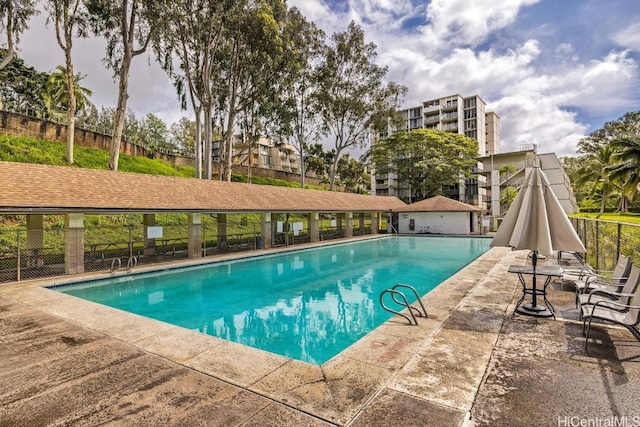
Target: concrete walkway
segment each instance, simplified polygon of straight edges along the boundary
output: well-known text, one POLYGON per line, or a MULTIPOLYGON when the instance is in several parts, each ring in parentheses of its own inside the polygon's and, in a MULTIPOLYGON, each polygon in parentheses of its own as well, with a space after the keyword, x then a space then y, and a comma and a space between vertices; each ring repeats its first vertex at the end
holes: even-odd
POLYGON ((493 249, 424 297, 430 319, 422 320, 417 328, 390 321, 321 368, 289 360, 263 359, 262 355, 206 341, 198 333, 186 334, 159 322, 133 320, 125 324, 97 305, 93 315, 78 307, 63 307, 68 301, 32 283, 0 287, 0 426, 106 425, 121 426, 325 426, 334 425, 357 426, 528 426, 573 425, 583 419, 623 418, 630 424, 640 416, 640 345, 629 332, 615 328, 596 328, 587 356, 571 293, 555 283, 549 294, 559 319, 538 319, 510 314, 521 293, 515 277, 507 272, 508 265, 526 263, 526 253, 493 249), (77 312, 94 320, 78 321, 77 312), (210 367, 223 359, 223 367, 210 367), (227 359, 242 359, 234 365, 227 359))

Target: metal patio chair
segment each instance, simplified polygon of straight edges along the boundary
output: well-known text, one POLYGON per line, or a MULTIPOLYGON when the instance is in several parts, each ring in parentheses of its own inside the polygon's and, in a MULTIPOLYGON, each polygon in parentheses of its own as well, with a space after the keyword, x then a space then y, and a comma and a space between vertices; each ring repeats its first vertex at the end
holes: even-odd
POLYGON ((589 337, 591 326, 593 320, 613 323, 619 325, 623 326, 629 330, 636 339, 640 341, 640 331, 638 328, 640 321, 640 285, 628 300, 628 303, 623 303, 619 301, 599 301, 594 304, 586 304, 581 307, 583 323, 583 334, 585 337, 585 351, 587 353, 589 337))
POLYGON ((587 305, 593 305, 599 302, 603 302, 603 303, 615 301, 625 304, 629 304, 631 299, 634 295, 635 290, 640 284, 640 267, 634 264, 633 263, 628 278, 619 292, 612 289, 594 289, 589 292, 578 295, 578 301, 580 308, 580 314, 582 317, 582 306, 587 305))

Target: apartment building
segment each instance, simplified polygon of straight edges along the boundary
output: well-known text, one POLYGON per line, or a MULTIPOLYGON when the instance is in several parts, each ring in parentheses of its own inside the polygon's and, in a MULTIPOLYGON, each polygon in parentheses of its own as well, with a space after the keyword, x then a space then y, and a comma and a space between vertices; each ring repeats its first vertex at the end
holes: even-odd
POLYGON ((488 214, 494 217, 502 217, 506 212, 508 205, 501 203, 501 199, 508 187, 518 189, 522 183, 527 169, 533 167, 540 167, 547 177, 551 188, 566 213, 570 214, 578 212, 578 206, 568 177, 555 153, 537 154, 537 144, 530 144, 522 146, 519 151, 500 153, 489 153, 484 157, 478 158, 485 166, 480 173, 485 176, 486 187, 486 202, 488 214))
MULTIPOLYGON (((295 147, 289 144, 277 144, 270 139, 265 137, 261 137, 256 141, 251 142, 241 134, 234 136, 233 151, 233 163, 234 165, 276 170, 281 171, 301 174, 300 157, 295 147)), ((214 161, 218 161, 219 150, 220 142, 213 142, 213 155, 214 161)))
MULTIPOLYGON (((499 152, 499 142, 500 130, 499 117, 495 112, 486 112, 486 103, 477 95, 466 97, 457 94, 424 101, 421 105, 401 110, 400 114, 404 117, 404 128, 398 130, 431 129, 459 133, 478 141, 478 149, 481 157, 499 152)), ((485 208, 485 175, 478 175, 477 178, 464 180, 445 189, 445 195, 459 201, 485 208)), ((396 196, 410 203, 410 189, 403 187, 394 174, 376 175, 372 180, 372 191, 377 195, 383 195, 396 196)), ((478 163, 476 171, 482 171, 482 164, 478 163)))

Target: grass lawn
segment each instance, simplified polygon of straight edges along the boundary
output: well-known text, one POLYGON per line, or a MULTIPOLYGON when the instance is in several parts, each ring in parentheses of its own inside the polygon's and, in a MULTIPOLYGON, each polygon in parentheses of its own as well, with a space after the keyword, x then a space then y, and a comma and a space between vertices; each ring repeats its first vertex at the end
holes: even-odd
POLYGON ((640 214, 632 213, 605 213, 598 218, 596 218, 598 214, 596 213, 579 213, 577 214, 569 215, 570 217, 577 218, 584 218, 597 219, 606 221, 610 221, 627 223, 636 224, 640 224, 640 214))

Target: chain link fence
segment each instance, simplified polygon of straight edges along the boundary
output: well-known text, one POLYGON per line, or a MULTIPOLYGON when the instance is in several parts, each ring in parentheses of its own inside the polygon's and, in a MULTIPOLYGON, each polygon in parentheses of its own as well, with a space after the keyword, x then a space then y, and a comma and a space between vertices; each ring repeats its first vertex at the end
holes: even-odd
POLYGON ((64 231, 60 229, 51 230, 35 230, 29 237, 26 230, 14 230, 0 233, 0 282, 18 281, 64 274, 64 231))
MULTIPOLYGON (((188 225, 162 225, 162 237, 145 240, 145 225, 123 225, 106 227, 86 227, 83 234, 84 272, 103 271, 110 271, 188 258, 188 243, 189 229, 188 225)), ((52 229, 30 230, 23 229, 0 231, 0 283, 65 275, 65 230, 61 226, 52 229)), ((201 224, 202 256, 206 257, 235 252, 260 250, 265 247, 260 224, 248 223, 242 225, 214 224, 201 224), (218 231, 227 228, 231 231, 225 234, 218 231)), ((272 236, 271 247, 291 246, 311 242, 311 234, 307 222, 292 222, 278 225, 272 236)), ((342 227, 333 226, 319 228, 319 241, 346 238, 346 230, 342 227)), ((355 220, 353 234, 357 236, 373 233, 369 223, 360 224, 355 220)))

